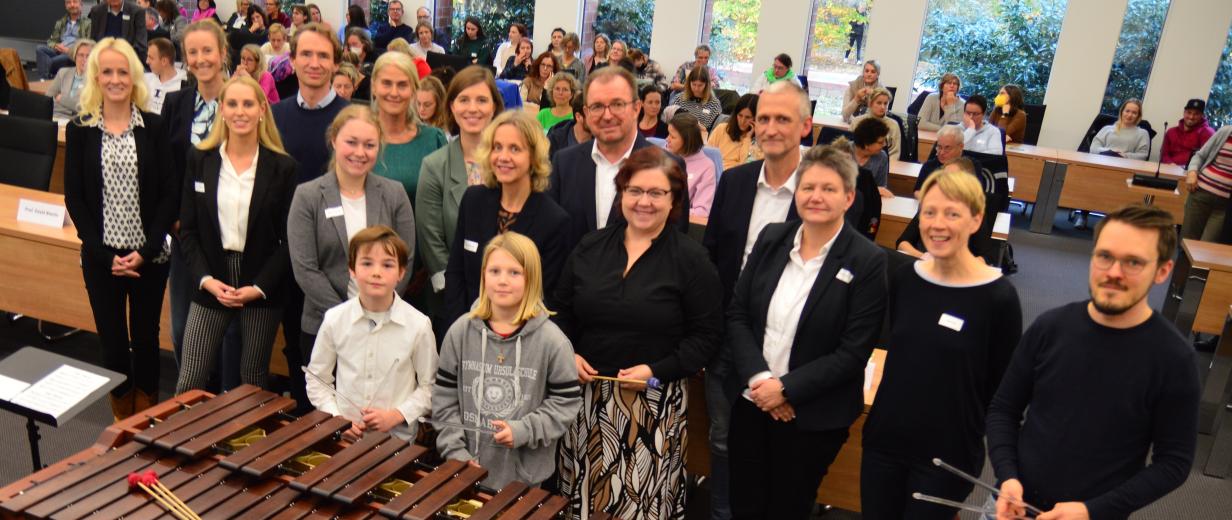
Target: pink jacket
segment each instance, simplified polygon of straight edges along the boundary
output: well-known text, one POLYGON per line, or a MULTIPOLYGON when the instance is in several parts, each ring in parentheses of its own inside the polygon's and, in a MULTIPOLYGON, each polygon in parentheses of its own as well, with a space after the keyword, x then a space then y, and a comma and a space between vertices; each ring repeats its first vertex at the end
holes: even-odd
POLYGON ((716 178, 715 163, 700 150, 696 153, 684 158, 687 171, 687 180, 690 205, 689 216, 709 217, 716 187, 716 178))
POLYGON ((270 105, 276 104, 280 101, 280 97, 276 88, 275 81, 270 73, 266 71, 262 71, 260 78, 258 82, 262 88, 267 98, 270 105))

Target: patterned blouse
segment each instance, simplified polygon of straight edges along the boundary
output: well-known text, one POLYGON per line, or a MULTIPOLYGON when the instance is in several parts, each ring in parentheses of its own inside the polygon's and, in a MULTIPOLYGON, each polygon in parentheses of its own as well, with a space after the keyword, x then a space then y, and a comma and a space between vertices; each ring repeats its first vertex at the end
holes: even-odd
POLYGON ((709 129, 713 128, 715 121, 722 113, 722 108, 721 104, 716 96, 712 94, 707 102, 703 102, 693 99, 687 99, 682 95, 678 97, 674 103, 682 109, 695 116, 703 126, 709 129))
POLYGON ((205 139, 211 131, 215 119, 215 115, 218 107, 218 100, 206 101, 199 92, 196 95, 194 109, 194 115, 191 127, 191 133, 190 137, 191 143, 195 146, 205 139))
MULTIPOLYGON (((145 127, 144 120, 139 109, 133 105, 128 127, 119 134, 108 133, 101 116, 94 125, 102 131, 101 143, 103 242, 106 246, 122 251, 139 249, 146 243, 146 238, 141 213, 138 158, 133 128, 145 127)), ((150 261, 161 264, 167 262, 170 245, 165 242, 161 255, 150 261)))

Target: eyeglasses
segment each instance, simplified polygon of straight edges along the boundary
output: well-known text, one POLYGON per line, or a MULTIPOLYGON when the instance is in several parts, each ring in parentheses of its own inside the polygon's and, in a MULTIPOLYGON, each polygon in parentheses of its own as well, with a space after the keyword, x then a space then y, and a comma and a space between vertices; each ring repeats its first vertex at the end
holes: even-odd
POLYGON ((1092 264, 1097 268, 1101 270, 1110 270, 1115 263, 1120 263, 1122 272, 1127 275, 1136 275, 1142 272, 1149 262, 1140 258, 1129 257, 1127 258, 1118 258, 1105 252, 1095 252, 1092 257, 1092 264))
POLYGON ((670 194, 671 190, 653 189, 646 190, 636 187, 626 187, 623 191, 624 194, 635 199, 639 199, 644 195, 648 196, 653 201, 657 201, 661 200, 670 194))
POLYGON ((632 104, 630 101, 618 100, 606 105, 597 103, 588 105, 585 107, 588 115, 595 116, 601 116, 605 111, 610 110, 613 114, 622 113, 632 104))

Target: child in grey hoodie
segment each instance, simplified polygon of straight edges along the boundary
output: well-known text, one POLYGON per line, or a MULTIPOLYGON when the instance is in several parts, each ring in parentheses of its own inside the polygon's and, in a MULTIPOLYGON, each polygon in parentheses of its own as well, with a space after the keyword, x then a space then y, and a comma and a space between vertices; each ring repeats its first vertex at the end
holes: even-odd
POLYGON ((575 420, 582 403, 572 345, 562 331, 548 319, 550 313, 542 303, 542 271, 537 248, 529 238, 510 231, 497 236, 485 247, 479 296, 471 312, 458 319, 444 335, 432 399, 433 419, 442 423, 436 445, 443 458, 468 461, 488 469, 487 486, 498 489, 515 480, 537 485, 553 475, 557 442, 575 420), (449 426, 450 423, 494 431, 488 434, 449 426))

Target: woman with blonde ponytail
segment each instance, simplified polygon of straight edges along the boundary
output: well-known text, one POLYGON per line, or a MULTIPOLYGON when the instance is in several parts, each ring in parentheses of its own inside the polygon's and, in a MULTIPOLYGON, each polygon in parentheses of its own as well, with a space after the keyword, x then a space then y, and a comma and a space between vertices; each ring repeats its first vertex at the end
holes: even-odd
MULTIPOLYGON (((220 93, 218 115, 209 136, 189 152, 181 206, 179 238, 190 278, 196 285, 186 323, 177 393, 204 387, 219 363, 220 346, 230 323, 239 318, 241 334, 240 366, 237 374, 224 374, 224 378, 260 386, 265 385, 272 346, 282 314, 282 289, 289 274, 286 222, 296 183, 296 163, 284 150, 262 87, 249 76, 237 76, 226 83, 220 93)), ((222 371, 235 371, 224 363, 222 371)))

